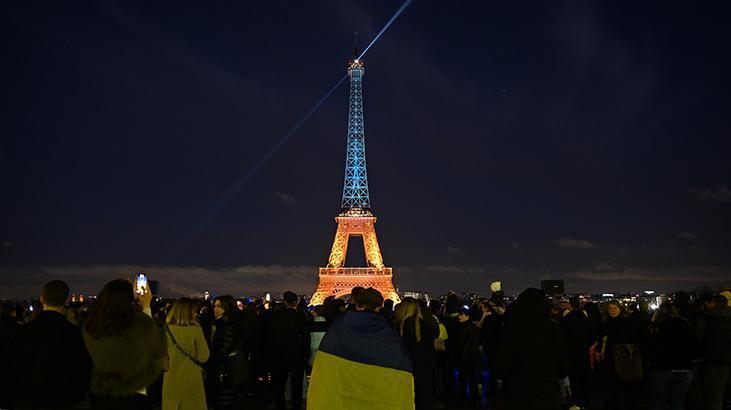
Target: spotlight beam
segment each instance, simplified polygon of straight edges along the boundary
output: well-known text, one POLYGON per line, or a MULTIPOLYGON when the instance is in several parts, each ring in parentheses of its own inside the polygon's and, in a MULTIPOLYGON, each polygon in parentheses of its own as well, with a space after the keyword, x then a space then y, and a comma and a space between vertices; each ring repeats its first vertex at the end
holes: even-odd
MULTIPOLYGON (((269 161, 279 150, 319 108, 333 93, 344 81, 349 76, 345 75, 302 117, 253 164, 246 173, 227 189, 225 193, 214 203, 210 206, 202 216, 174 243, 169 252, 170 256, 174 256, 180 252, 190 240, 199 235, 205 228, 235 195, 239 193, 247 184, 269 161)), ((364 50, 356 59, 361 59, 384 33, 395 21, 406 8, 414 0, 406 0, 364 50)))
POLYGON ((381 30, 374 38, 370 43, 358 57, 357 59, 360 60, 369 50, 374 44, 381 36, 391 25, 409 5, 413 0, 406 0, 398 10, 394 14, 381 30))
POLYGON ((206 211, 182 237, 181 236, 172 248, 171 253, 175 254, 184 247, 187 243, 201 232, 215 217, 220 211, 260 170, 279 150, 291 137, 317 110, 343 82, 348 77, 345 75, 296 123, 273 145, 260 157, 246 173, 227 189, 225 193, 210 207, 206 211))

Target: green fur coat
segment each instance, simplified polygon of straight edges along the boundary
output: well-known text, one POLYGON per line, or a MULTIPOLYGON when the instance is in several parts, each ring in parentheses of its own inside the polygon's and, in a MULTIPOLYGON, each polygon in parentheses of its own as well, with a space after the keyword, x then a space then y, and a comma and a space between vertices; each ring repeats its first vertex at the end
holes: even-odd
POLYGON ((91 392, 95 395, 102 397, 122 397, 131 396, 153 383, 162 373, 167 351, 166 337, 162 328, 150 317, 142 313, 137 313, 131 327, 122 331, 118 334, 110 337, 94 338, 84 328, 82 332, 85 343, 93 364, 91 380, 91 392))

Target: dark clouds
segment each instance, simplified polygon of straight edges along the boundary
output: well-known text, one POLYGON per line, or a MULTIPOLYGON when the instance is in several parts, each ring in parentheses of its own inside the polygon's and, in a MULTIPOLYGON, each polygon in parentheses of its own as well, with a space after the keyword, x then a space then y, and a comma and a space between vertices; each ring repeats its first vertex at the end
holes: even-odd
MULTIPOLYGON (((419 1, 412 4, 367 55, 364 94, 369 179, 381 248, 402 289, 486 291, 491 279, 516 292, 545 278, 565 279, 570 290, 709 287, 731 280, 731 218, 728 153, 731 149, 729 26, 729 3, 690 4, 677 1, 520 3, 419 1)), ((198 290, 210 281, 247 294, 277 283, 304 291, 314 287, 316 267, 327 260, 342 188, 347 89, 342 86, 251 179, 245 187, 188 239, 187 232, 343 74, 355 30, 366 44, 399 5, 393 2, 337 1, 312 4, 284 2, 221 4, 204 7, 194 2, 139 4, 105 1, 73 4, 15 2, 3 5, 4 75, 1 82, 10 102, 0 133, 0 180, 4 193, 0 206, 0 262, 4 293, 32 294, 47 276, 66 275, 91 291, 108 279, 144 268, 156 273, 174 294, 198 290)))

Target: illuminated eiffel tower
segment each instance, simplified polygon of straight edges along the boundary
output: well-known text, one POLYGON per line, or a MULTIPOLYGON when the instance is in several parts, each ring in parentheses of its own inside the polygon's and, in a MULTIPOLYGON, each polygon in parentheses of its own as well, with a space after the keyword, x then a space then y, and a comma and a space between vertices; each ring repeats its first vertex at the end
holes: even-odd
POLYGON ((398 303, 400 299, 392 283, 392 268, 384 266, 374 226, 377 218, 371 213, 366 167, 362 94, 362 80, 365 66, 362 61, 355 59, 348 62, 348 73, 350 80, 350 94, 345 177, 340 214, 335 218, 338 225, 327 266, 319 268, 319 284, 310 301, 310 305, 320 305, 327 296, 341 297, 350 293, 353 287, 360 286, 365 288, 372 287, 380 291, 384 297, 398 303), (344 267, 350 236, 362 236, 368 267, 344 267))

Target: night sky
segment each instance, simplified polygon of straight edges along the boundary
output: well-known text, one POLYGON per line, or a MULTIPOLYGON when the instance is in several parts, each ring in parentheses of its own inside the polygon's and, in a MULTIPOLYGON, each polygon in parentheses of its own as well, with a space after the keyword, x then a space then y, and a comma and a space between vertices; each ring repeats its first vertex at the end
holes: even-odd
MULTIPOLYGON (((415 0, 365 56, 364 97, 367 157, 372 208, 385 263, 392 267, 399 290, 487 292, 491 280, 502 280, 505 290, 514 294, 545 279, 564 279, 569 292, 714 289, 731 281, 731 3, 726 1, 547 1, 524 2, 415 0)), ((365 47, 400 5, 401 1, 123 2, 110 1, 46 2, 12 0, 1 4, 3 118, 0 127, 0 298, 31 296, 52 277, 67 280, 75 293, 96 293, 106 281, 146 269, 168 295, 192 294, 204 289, 241 295, 288 290, 311 293, 332 244, 342 190, 346 134, 348 86, 345 81, 279 150, 270 150, 346 72, 346 60, 352 57, 354 30, 365 47), (253 174, 228 201, 220 198, 254 168, 253 174), (271 159, 255 167, 271 151, 271 159)), ((351 260, 360 266, 363 252, 351 246, 351 260)))

